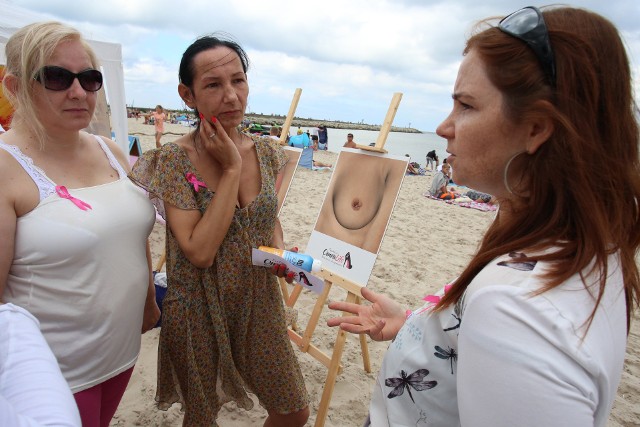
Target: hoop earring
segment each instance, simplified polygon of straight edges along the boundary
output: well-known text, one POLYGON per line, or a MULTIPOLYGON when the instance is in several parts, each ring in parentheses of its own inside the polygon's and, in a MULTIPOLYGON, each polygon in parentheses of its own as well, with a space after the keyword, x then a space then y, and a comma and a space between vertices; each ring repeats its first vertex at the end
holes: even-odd
POLYGON ((515 194, 512 190, 508 182, 508 176, 509 168, 513 160, 520 155, 527 152, 526 150, 517 153, 512 156, 507 162, 504 169, 503 178, 503 182, 507 190, 511 195, 515 195, 515 194))

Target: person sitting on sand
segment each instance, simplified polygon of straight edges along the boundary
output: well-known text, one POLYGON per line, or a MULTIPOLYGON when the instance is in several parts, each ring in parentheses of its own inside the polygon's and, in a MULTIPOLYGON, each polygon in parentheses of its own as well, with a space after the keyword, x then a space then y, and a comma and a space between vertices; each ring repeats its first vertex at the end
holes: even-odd
MULTIPOLYGON (((313 168, 331 168, 332 164, 321 162, 314 159, 312 160, 313 164, 313 168)), ((319 139, 317 135, 311 135, 312 143, 312 147, 314 154, 318 149, 318 141, 319 139)))
POLYGON ((447 185, 450 179, 449 175, 451 166, 447 163, 443 163, 442 169, 435 174, 432 181, 431 186, 429 190, 429 194, 434 197, 445 200, 449 200, 454 199, 460 195, 451 190, 447 189, 447 185))

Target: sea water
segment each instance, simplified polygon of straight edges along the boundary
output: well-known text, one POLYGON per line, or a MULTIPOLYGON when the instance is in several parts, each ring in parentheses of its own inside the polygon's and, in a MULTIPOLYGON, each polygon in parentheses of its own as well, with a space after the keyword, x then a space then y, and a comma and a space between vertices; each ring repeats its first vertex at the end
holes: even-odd
MULTIPOLYGON (((426 154, 430 151, 435 150, 441 163, 448 156, 446 149, 447 143, 445 139, 432 132, 418 133, 390 132, 387 138, 383 148, 388 151, 390 155, 401 156, 409 154, 411 160, 420 164, 424 168, 426 161, 426 154)), ((334 152, 338 153, 347 140, 347 134, 351 132, 354 136, 354 143, 361 145, 368 145, 376 142, 379 134, 379 131, 339 129, 328 128, 328 151, 334 152)), ((315 128, 309 128, 303 127, 302 130, 306 132, 308 130, 312 131, 315 128)), ((290 133, 295 134, 296 128, 292 128, 290 133)))

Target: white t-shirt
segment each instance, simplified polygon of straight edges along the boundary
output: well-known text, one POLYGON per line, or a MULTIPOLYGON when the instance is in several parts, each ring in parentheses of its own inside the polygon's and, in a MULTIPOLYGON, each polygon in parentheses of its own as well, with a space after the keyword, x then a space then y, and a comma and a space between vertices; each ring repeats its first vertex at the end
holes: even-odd
POLYGON ((68 385, 61 373, 56 360, 41 334, 38 321, 25 310, 12 304, 0 305, 0 426, 23 427, 48 426, 67 427, 81 427, 81 422, 77 407, 68 385))
MULTIPOLYGON (((523 263, 506 255, 493 261, 479 273, 470 285, 461 304, 434 315, 430 311, 430 303, 410 316, 385 355, 371 403, 370 414, 371 426, 428 426, 521 427, 557 426, 561 427, 606 426, 623 368, 626 343, 626 306, 618 256, 610 256, 606 290, 586 335, 585 328, 595 302, 576 274, 560 286, 537 296, 531 294, 540 288, 542 275, 547 267, 545 263, 523 263), (404 378, 407 385, 398 388, 404 378)), ((596 283, 594 276, 588 276, 588 284, 596 283)))

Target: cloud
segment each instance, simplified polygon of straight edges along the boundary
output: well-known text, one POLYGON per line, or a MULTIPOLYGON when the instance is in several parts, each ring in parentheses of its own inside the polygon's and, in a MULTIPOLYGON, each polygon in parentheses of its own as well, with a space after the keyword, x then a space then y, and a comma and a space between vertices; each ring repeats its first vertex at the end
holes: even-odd
MULTIPOLYGON (((253 64, 249 76, 251 85, 250 108, 258 112, 287 114, 295 88, 304 89, 297 111, 301 116, 376 123, 382 121, 394 92, 404 93, 395 121, 413 124, 423 130, 433 130, 451 107, 451 94, 465 40, 477 19, 506 14, 528 4, 526 0, 487 0, 480 3, 470 0, 439 1, 409 0, 332 0, 299 2, 290 0, 250 1, 192 0, 185 2, 158 0, 151 4, 125 0, 90 2, 75 0, 13 0, 15 5, 50 14, 79 28, 88 37, 122 44, 127 100, 135 98, 138 105, 154 105, 160 100, 171 109, 183 105, 176 92, 178 64, 183 51, 196 36, 220 30, 232 34, 247 51, 253 64)), ((575 0, 573 4, 591 9, 612 20, 620 29, 627 43, 633 63, 636 93, 640 95, 640 10, 636 0, 605 2, 598 0, 575 0)))

